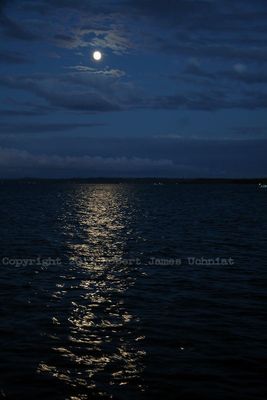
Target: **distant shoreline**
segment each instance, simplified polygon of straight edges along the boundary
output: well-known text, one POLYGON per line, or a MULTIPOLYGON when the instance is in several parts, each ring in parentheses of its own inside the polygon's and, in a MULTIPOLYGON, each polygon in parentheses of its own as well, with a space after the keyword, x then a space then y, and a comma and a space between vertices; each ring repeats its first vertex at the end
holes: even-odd
POLYGON ((96 184, 121 184, 125 183, 130 184, 258 184, 260 183, 267 184, 267 178, 192 178, 188 179, 180 178, 107 178, 103 177, 95 178, 32 178, 0 178, 0 183, 12 182, 27 183, 63 183, 96 184))

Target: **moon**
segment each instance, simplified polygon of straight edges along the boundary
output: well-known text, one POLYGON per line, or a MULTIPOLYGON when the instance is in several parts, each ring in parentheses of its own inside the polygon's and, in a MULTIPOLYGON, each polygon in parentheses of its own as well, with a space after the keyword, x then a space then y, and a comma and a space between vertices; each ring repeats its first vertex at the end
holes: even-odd
POLYGON ((102 58, 102 53, 99 51, 94 51, 93 54, 93 59, 96 61, 100 61, 102 58))

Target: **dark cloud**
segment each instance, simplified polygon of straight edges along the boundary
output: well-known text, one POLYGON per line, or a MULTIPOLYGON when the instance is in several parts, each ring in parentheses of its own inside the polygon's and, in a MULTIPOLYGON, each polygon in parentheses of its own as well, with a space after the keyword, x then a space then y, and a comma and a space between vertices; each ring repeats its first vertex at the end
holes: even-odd
POLYGON ((104 112, 117 111, 132 107, 139 100, 140 94, 130 82, 119 81, 117 71, 113 70, 105 70, 96 72, 92 71, 64 73, 56 75, 45 74, 41 74, 13 76, 4 76, 0 77, 0 85, 15 89, 19 89, 27 91, 47 101, 50 106, 76 111, 93 112, 104 112))
POLYGON ((165 24, 168 26, 172 25, 177 29, 191 29, 199 33, 202 31, 206 32, 211 30, 216 31, 238 32, 244 28, 246 24, 260 26, 264 27, 267 10, 266 3, 256 0, 254 2, 248 1, 239 1, 203 0, 147 0, 131 0, 126 4, 140 16, 145 16, 151 19, 155 19, 159 23, 165 24))
POLYGON ((3 108, 0 109, 0 115, 8 117, 9 116, 20 116, 24 117, 37 116, 44 116, 51 112, 52 111, 51 107, 47 106, 43 104, 38 104, 35 100, 34 102, 26 101, 19 101, 11 97, 10 97, 3 99, 5 100, 1 103, 3 108))
POLYGON ((111 176, 113 175, 118 176, 133 175, 138 175, 144 171, 154 174, 160 172, 173 170, 174 166, 172 160, 160 159, 156 159, 134 157, 130 158, 124 157, 113 157, 91 156, 86 155, 78 157, 76 156, 67 156, 40 154, 33 154, 24 150, 0 147, 0 165, 2 170, 7 168, 7 171, 14 170, 20 171, 17 176, 23 176, 24 172, 20 172, 31 170, 31 176, 36 176, 36 174, 40 174, 39 176, 47 175, 51 170, 57 173, 61 171, 60 175, 65 177, 69 175, 74 177, 76 173, 83 176, 101 176, 101 174, 111 176))
POLYGON ((155 97, 145 104, 144 107, 159 109, 175 110, 182 109, 206 111, 213 111, 229 109, 238 109, 236 108, 251 110, 267 108, 267 98, 265 93, 246 92, 246 95, 238 96, 230 95, 226 92, 219 90, 207 89, 206 91, 192 92, 190 93, 155 97))
POLYGON ((24 176, 58 176, 62 177, 75 176, 89 177, 94 176, 153 176, 198 177, 253 177, 262 176, 267 169, 266 153, 267 149, 267 140, 239 140, 227 139, 223 140, 183 139, 160 138, 154 139, 140 138, 129 140, 125 138, 108 138, 108 148, 101 138, 84 138, 81 142, 73 138, 73 149, 70 153, 70 146, 65 150, 65 154, 52 152, 53 153, 31 151, 14 147, 0 147, 0 158, 1 174, 7 175, 12 170, 13 177, 24 176), (78 155, 77 146, 81 147, 78 155), (247 161, 254 159, 253 164, 247 161))
POLYGON ((223 74, 226 78, 236 80, 242 82, 246 84, 267 84, 267 75, 266 71, 250 72, 246 70, 242 71, 239 71, 234 69, 232 70, 224 71, 223 74))
POLYGON ((39 94, 45 99, 53 106, 75 111, 94 112, 109 112, 116 111, 120 110, 120 106, 102 97, 95 93, 90 93, 83 91, 76 92, 66 96, 63 91, 61 94, 57 92, 51 93, 39 91, 39 94))
POLYGON ((233 133, 242 138, 242 137, 246 138, 266 138, 267 136, 267 128, 263 126, 240 126, 238 127, 234 127, 233 129, 233 133))
MULTIPOLYGON (((187 64, 183 72, 183 73, 193 75, 197 77, 212 79, 214 79, 216 75, 215 74, 204 70, 199 64, 197 60, 193 60, 187 64)), ((173 78, 178 78, 178 76, 177 76, 173 78)), ((180 78, 181 80, 181 77, 180 78)))
POLYGON ((24 0, 20 7, 27 11, 32 11, 37 12, 42 14, 46 14, 54 13, 55 9, 70 11, 77 11, 85 13, 88 15, 92 14, 109 13, 113 11, 117 12, 122 8, 122 4, 128 2, 117 0, 102 0, 101 2, 97 0, 40 0, 36 1, 30 0, 31 1, 24 0))
POLYGON ((6 15, 5 8, 8 4, 12 4, 14 2, 10 1, 1 1, 0 12, 0 31, 1 29, 3 35, 10 38, 28 41, 36 40, 40 37, 31 32, 26 28, 21 25, 6 15))
POLYGON ((179 1, 171 0, 167 1, 161 0, 151 1, 134 0, 130 2, 135 15, 147 21, 148 29, 143 28, 142 32, 147 32, 149 44, 153 50, 181 56, 226 60, 267 61, 266 48, 266 42, 262 41, 262 34, 267 34, 267 4, 260 1, 251 2, 247 1, 213 1, 183 0, 179 1), (162 29, 163 33, 158 34, 158 29, 152 30, 156 27, 162 29))
POLYGON ((178 41, 159 39, 157 43, 159 50, 167 53, 176 54, 189 57, 206 58, 214 58, 219 60, 224 59, 234 61, 234 60, 239 61, 239 60, 255 62, 258 61, 263 62, 267 62, 267 55, 265 47, 240 47, 238 43, 229 44, 213 43, 213 39, 207 39, 201 43, 196 43, 192 40, 187 43, 183 43, 178 41))
POLYGON ((3 116, 21 116, 23 117, 38 116, 46 114, 47 113, 36 110, 24 110, 6 109, 0 109, 0 115, 3 116))
MULTIPOLYGON (((188 0, 145 0, 106 1, 62 0, 47 0, 34 2, 25 0, 19 2, 14 0, 14 6, 26 13, 39 11, 40 17, 45 19, 48 14, 56 16, 63 11, 67 15, 71 16, 73 12, 79 13, 80 23, 75 25, 75 29, 71 26, 67 29, 56 31, 54 27, 48 24, 46 37, 56 42, 58 46, 65 48, 78 48, 96 46, 112 50, 115 54, 121 54, 134 47, 173 54, 178 54, 185 57, 199 57, 234 60, 267 61, 265 45, 262 35, 267 33, 267 4, 257 0, 253 2, 239 0, 234 2, 230 1, 188 0), (88 42, 88 34, 92 36, 88 42)), ((31 40, 36 38, 36 33, 29 32, 27 28, 13 21, 2 13, 3 19, 2 24, 6 34, 20 39, 31 40)))
POLYGON ((0 77, 0 85, 15 89, 20 89, 28 91, 48 102, 48 104, 56 109, 65 109, 74 111, 91 113, 98 112, 106 112, 123 111, 131 109, 157 109, 174 110, 181 109, 210 111, 239 108, 248 109, 262 109, 267 107, 267 97, 265 92, 244 90, 236 93, 227 88, 221 87, 215 88, 211 85, 206 87, 205 90, 186 91, 181 94, 167 95, 156 95, 152 97, 139 91, 132 85, 126 82, 121 82, 111 76, 96 76, 90 73, 68 73, 56 76, 52 76, 47 74, 39 75, 11 77, 4 76, 0 77))
POLYGON ((0 62, 3 63, 22 64, 28 63, 29 62, 28 58, 21 54, 22 53, 8 51, 6 50, 0 50, 0 62))
POLYGON ((250 71, 248 67, 244 64, 234 64, 231 68, 224 70, 220 70, 210 71, 204 68, 199 64, 197 60, 193 60, 188 63, 181 73, 174 75, 170 76, 170 80, 171 79, 178 82, 186 81, 205 85, 206 89, 207 88, 219 87, 224 88, 227 81, 232 83, 234 81, 237 83, 241 83, 245 85, 261 85, 262 90, 266 90, 266 86, 262 86, 267 84, 267 74, 265 70, 259 69, 255 72, 255 70, 250 71))
MULTIPOLYGON (((81 74, 63 74, 59 76, 43 75, 9 77, 0 77, 0 84, 13 89, 19 89, 28 91, 47 101, 50 106, 76 111, 93 112, 106 112, 117 111, 122 108, 118 103, 121 92, 124 86, 118 85, 114 82, 102 77, 103 78, 92 77, 91 74, 81 74)), ((124 92, 128 92, 125 87, 124 92)))
POLYGON ((19 134, 24 133, 37 133, 35 134, 46 132, 64 132, 77 129, 84 128, 91 128, 105 125, 101 123, 40 123, 29 124, 21 123, 19 124, 3 123, 0 124, 1 133, 5 134, 8 133, 15 133, 19 134))
POLYGON ((139 38, 137 33, 132 32, 137 40, 138 45, 152 50, 184 57, 197 57, 222 60, 246 60, 267 62, 266 45, 262 35, 267 33, 267 5, 260 1, 250 2, 238 1, 234 2, 228 1, 183 0, 179 1, 173 0, 166 1, 162 0, 152 1, 133 0, 124 3, 124 14, 129 18, 139 18, 144 23, 139 38), (144 42, 145 36, 148 40, 144 42))
POLYGON ((161 20, 166 19, 170 22, 174 22, 183 21, 185 16, 190 17, 198 16, 200 10, 207 15, 213 11, 215 7, 213 2, 203 0, 189 0, 191 1, 183 0, 178 1, 174 0, 170 0, 166 1, 162 0, 148 0, 144 1, 140 0, 130 0, 128 3, 133 10, 136 10, 136 13, 156 18, 161 20))

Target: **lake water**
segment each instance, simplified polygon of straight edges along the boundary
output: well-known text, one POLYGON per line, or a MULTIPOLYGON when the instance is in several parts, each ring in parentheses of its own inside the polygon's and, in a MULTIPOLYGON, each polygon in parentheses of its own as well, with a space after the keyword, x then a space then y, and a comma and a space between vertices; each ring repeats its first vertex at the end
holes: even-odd
POLYGON ((146 399, 265 400, 267 396, 265 380, 267 373, 266 249, 267 235, 267 192, 252 185, 196 185, 106 184, 5 182, 0 185, 0 205, 1 209, 0 240, 0 397, 8 399, 124 399, 131 400, 146 399))

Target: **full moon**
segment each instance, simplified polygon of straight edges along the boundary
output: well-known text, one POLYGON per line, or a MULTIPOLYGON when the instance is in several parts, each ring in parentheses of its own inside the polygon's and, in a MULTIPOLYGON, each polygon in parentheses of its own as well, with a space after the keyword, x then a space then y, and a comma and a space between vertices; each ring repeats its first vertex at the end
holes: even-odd
POLYGON ((93 54, 93 59, 96 61, 100 61, 102 58, 102 53, 99 51, 94 51, 93 54))

